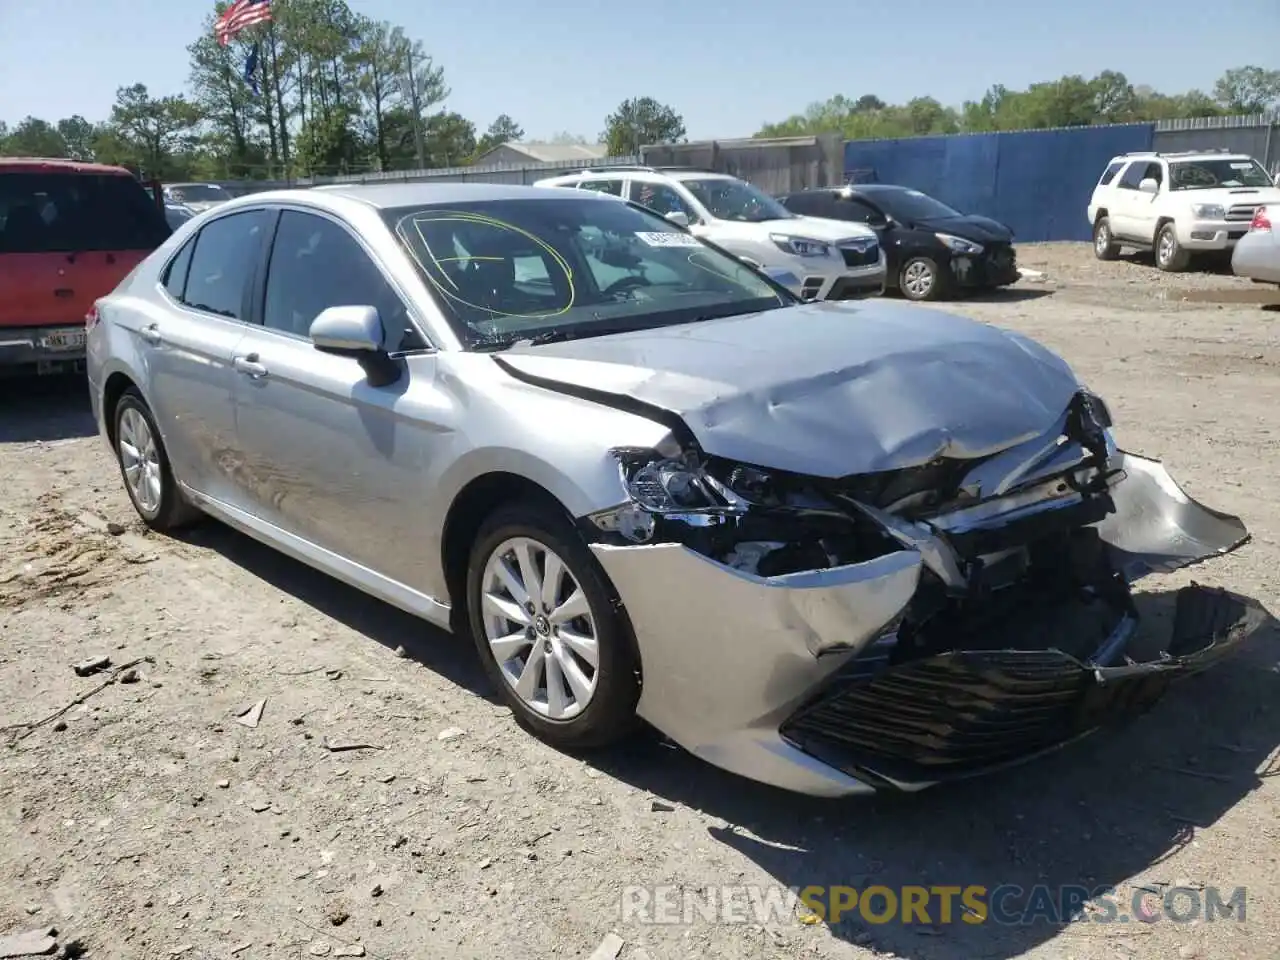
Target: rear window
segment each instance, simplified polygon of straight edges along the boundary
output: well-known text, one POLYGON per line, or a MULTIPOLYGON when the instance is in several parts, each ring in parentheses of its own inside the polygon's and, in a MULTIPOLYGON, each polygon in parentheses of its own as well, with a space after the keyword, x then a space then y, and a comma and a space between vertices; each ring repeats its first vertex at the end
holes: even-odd
POLYGON ((125 175, 35 172, 13 173, 0 172, 0 253, 32 253, 153 250, 172 233, 162 213, 138 181, 125 175))

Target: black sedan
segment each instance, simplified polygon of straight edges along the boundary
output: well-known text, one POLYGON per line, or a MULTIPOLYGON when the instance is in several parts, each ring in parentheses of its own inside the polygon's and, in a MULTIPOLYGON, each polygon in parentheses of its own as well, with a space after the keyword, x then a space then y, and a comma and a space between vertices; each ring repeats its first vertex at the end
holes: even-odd
POLYGON ((996 221, 975 215, 966 215, 921 192, 901 186, 881 184, 860 184, 845 187, 805 190, 778 198, 792 212, 807 216, 864 223, 877 231, 886 255, 886 290, 897 289, 910 300, 941 300, 962 290, 989 289, 1014 283, 1019 277, 1010 229, 996 221))

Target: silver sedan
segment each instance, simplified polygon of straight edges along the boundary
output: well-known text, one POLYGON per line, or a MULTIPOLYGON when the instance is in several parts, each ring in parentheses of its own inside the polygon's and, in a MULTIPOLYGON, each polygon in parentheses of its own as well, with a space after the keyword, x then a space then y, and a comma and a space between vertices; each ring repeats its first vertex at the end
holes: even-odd
POLYGON ((1280 284, 1280 233, 1274 224, 1280 217, 1280 207, 1264 206, 1257 208, 1248 232, 1236 244, 1232 258, 1233 273, 1260 282, 1280 284))
POLYGON ((472 638, 488 673, 524 727, 561 748, 609 744, 643 719, 707 762, 761 781, 822 796, 921 787, 1028 758, 1154 702, 1171 678, 1201 669, 1231 649, 1261 621, 1257 605, 1228 593, 1184 587, 1170 637, 1136 643, 1131 581, 1232 550, 1248 538, 1243 523, 1191 501, 1158 463, 1115 449, 1108 410, 1056 355, 1024 337, 914 305, 878 301, 804 304, 777 282, 644 209, 585 191, 451 184, 366 186, 259 194, 225 203, 187 222, 89 316, 88 358, 92 405, 138 514, 155 530, 168 531, 208 514, 378 598, 472 638))

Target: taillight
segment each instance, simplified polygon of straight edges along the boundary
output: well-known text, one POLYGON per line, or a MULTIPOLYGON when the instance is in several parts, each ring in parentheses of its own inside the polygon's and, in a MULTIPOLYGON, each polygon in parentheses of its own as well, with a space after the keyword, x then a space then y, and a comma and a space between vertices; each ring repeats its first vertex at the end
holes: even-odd
POLYGON ((100 314, 96 304, 89 309, 86 315, 85 320, 86 331, 91 330, 97 325, 100 319, 100 314))
POLYGON ((1250 225, 1251 232, 1270 232, 1272 229, 1272 225, 1267 213, 1268 208, 1264 206, 1260 206, 1256 210, 1250 225))

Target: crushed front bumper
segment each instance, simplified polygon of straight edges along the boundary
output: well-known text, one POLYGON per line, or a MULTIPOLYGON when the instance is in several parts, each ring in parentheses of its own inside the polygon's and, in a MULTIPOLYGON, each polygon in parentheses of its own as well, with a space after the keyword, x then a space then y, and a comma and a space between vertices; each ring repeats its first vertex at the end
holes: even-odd
MULTIPOLYGON (((639 715, 693 754, 731 772, 793 791, 822 796, 851 795, 885 788, 911 790, 1026 760, 1150 707, 1174 678, 1201 670, 1238 645, 1266 619, 1265 611, 1246 599, 1193 586, 1179 593, 1173 635, 1162 645, 1138 637, 1135 617, 1126 615, 1091 657, 1081 659, 1047 646, 1044 633, 1010 624, 976 648, 894 663, 897 629, 931 561, 927 552, 906 548, 863 563, 774 577, 756 576, 722 565, 678 543, 638 546, 591 546, 619 593, 635 632, 643 668, 639 715)), ((1115 487, 1117 510, 1095 526, 1107 552, 1130 580, 1152 571, 1168 571, 1236 548, 1249 536, 1238 519, 1210 511, 1184 494, 1160 464, 1121 453, 1116 461, 1126 475, 1115 487)))
MULTIPOLYGON (((1055 649, 1030 650, 956 651, 877 671, 873 662, 855 661, 848 676, 841 677, 783 724, 782 736, 803 751, 860 780, 881 788, 914 789, 987 772, 1054 750, 1096 730, 1140 715, 1160 699, 1173 680, 1205 669, 1236 647, 1267 618, 1255 602, 1223 591, 1192 585, 1178 591, 1172 634, 1150 660, 1129 663, 1122 647, 1112 665, 1085 663, 1055 649)), ((1134 623, 1123 621, 1117 633, 1131 633, 1134 623)))

